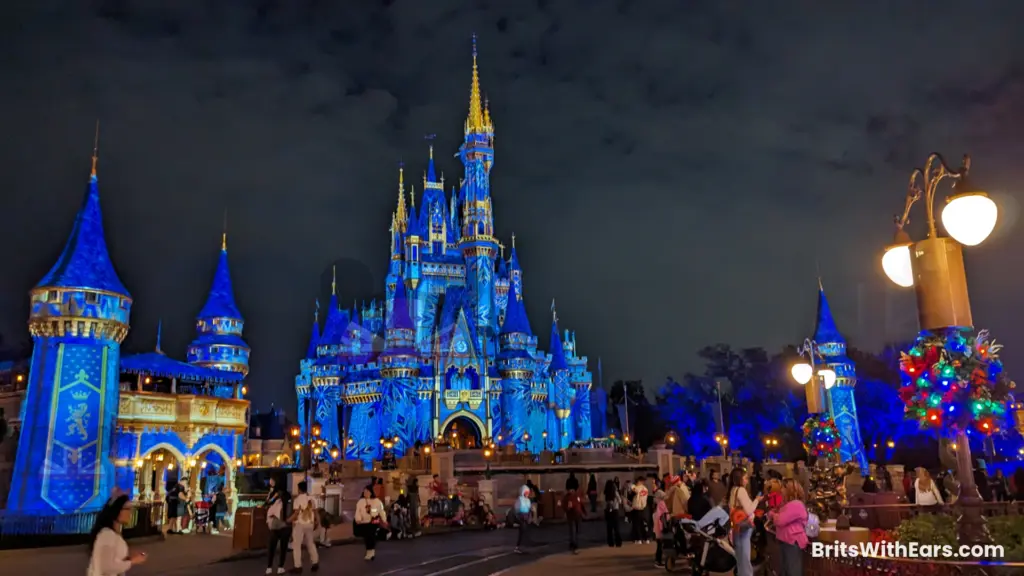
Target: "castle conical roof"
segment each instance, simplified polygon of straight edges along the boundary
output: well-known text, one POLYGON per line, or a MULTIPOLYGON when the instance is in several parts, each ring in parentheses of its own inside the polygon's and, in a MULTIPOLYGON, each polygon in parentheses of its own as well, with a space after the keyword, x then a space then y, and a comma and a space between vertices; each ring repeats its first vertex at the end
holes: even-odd
POLYGON ((552 359, 548 369, 553 373, 560 370, 568 370, 568 364, 565 357, 564 348, 558 329, 557 320, 552 320, 552 327, 550 344, 552 359))
POLYGON ((210 292, 205 304, 201 310, 198 319, 224 318, 243 319, 234 299, 233 288, 229 270, 226 241, 222 246, 210 292))
POLYGON ((819 285, 817 320, 814 339, 818 344, 835 343, 841 343, 845 341, 838 329, 832 315, 828 301, 823 288, 819 285))
POLYGON ((519 333, 528 335, 532 335, 531 329, 522 298, 519 294, 515 284, 511 282, 508 294, 508 300, 505 317, 501 332, 503 334, 508 334, 519 333))
POLYGON ((55 264, 38 284, 36 288, 88 288, 105 291, 125 296, 130 298, 130 294, 117 276, 106 245, 99 199, 98 180, 94 169, 89 181, 82 205, 78 212, 70 235, 63 251, 55 264))

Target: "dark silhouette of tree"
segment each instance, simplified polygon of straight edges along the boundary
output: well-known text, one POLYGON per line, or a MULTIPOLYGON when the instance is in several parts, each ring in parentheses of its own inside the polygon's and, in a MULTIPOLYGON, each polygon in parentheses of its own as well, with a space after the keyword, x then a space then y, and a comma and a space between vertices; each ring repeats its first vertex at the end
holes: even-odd
POLYGON ((717 394, 713 380, 708 378, 687 373, 680 383, 669 377, 659 392, 656 400, 660 417, 678 437, 677 451, 683 454, 702 457, 720 454, 720 447, 714 442, 715 426, 715 410, 717 410, 717 394))
POLYGON ((626 434, 625 425, 626 415, 623 410, 628 410, 629 431, 632 435, 631 440, 640 446, 645 448, 662 440, 666 432, 657 409, 650 402, 643 387, 642 380, 617 380, 612 385, 608 394, 611 416, 609 423, 615 423, 616 428, 626 434), (625 402, 626 397, 629 401, 625 402))

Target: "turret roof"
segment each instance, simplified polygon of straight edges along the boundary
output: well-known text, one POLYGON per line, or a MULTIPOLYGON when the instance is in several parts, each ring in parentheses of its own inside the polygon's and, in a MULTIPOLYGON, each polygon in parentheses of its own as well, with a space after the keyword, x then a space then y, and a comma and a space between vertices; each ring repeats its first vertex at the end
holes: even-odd
POLYGON ((82 204, 76 216, 73 228, 63 251, 55 264, 38 284, 37 288, 57 287, 68 288, 92 288, 130 297, 129 293, 117 276, 106 245, 99 199, 98 182, 94 157, 93 168, 82 204))
POLYGON ((233 287, 229 272, 226 239, 226 233, 222 241, 222 245, 211 289, 206 302, 199 314, 198 319, 224 318, 242 319, 242 316, 235 303, 233 292, 233 287))
POLYGON ((340 310, 336 294, 332 294, 328 306, 327 316, 325 320, 324 328, 319 341, 319 345, 337 345, 341 344, 344 333, 348 323, 347 314, 340 310))
POLYGON ((414 325, 409 313, 408 298, 404 281, 400 278, 397 283, 392 308, 391 314, 388 319, 387 326, 388 329, 414 329, 414 325))
POLYGON ((829 304, 822 286, 819 281, 819 288, 817 318, 814 340, 819 344, 834 343, 841 343, 845 342, 834 321, 829 304))
POLYGON ((568 364, 565 357, 564 349, 558 328, 557 318, 553 318, 552 323, 550 346, 552 359, 548 369, 553 373, 559 370, 568 370, 568 364))
POLYGON ((508 300, 505 317, 501 332, 503 334, 522 333, 520 334, 532 335, 531 327, 525 310, 524 303, 516 287, 515 283, 511 283, 508 294, 508 300))

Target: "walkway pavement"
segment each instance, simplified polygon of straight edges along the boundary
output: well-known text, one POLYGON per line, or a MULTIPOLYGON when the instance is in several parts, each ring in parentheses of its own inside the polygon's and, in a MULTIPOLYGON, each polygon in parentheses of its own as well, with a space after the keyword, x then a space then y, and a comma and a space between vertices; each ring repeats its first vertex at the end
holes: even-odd
POLYGON ((534 562, 492 574, 491 576, 535 576, 539 574, 571 574, 575 576, 619 576, 632 573, 665 571, 654 567, 654 545, 639 545, 628 543, 620 548, 610 548, 606 546, 598 546, 582 549, 579 554, 561 553, 544 557, 534 562))

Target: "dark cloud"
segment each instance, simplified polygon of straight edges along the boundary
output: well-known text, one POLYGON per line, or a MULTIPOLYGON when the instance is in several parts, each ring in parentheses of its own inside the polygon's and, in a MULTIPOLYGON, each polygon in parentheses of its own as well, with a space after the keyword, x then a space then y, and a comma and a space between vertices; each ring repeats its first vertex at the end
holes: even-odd
MULTIPOLYGON (((561 318, 579 333, 582 352, 604 358, 609 377, 640 376, 653 381, 692 367, 691 351, 713 340, 773 347, 804 337, 812 320, 816 269, 821 269, 842 329, 866 346, 905 336, 907 295, 890 295, 880 275, 877 255, 891 233, 889 216, 901 206, 907 172, 935 148, 954 158, 971 150, 977 173, 1000 192, 1018 187, 1023 87, 1019 23, 1024 7, 1016 2, 861 2, 840 6, 802 1, 685 3, 671 1, 391 2, 65 2, 49 1, 13 4, 0 28, 5 90, 0 99, 0 167, 5 175, 0 240, 10 247, 0 288, 4 334, 24 333, 28 289, 50 266, 65 239, 85 179, 94 118, 103 119, 101 182, 109 241, 122 278, 136 297, 129 347, 150 347, 157 319, 165 319, 165 349, 183 351, 212 275, 223 210, 229 210, 231 263, 253 353, 255 399, 286 401, 298 357, 304 351, 313 297, 327 297, 332 262, 355 262, 356 281, 341 284, 346 302, 381 284, 386 265, 388 217, 395 203, 396 164, 402 158, 415 176, 425 158, 424 134, 434 133, 450 183, 461 170, 447 154, 457 148, 468 95, 470 33, 480 36, 481 74, 498 130, 494 192, 497 231, 507 239, 515 230, 535 329, 545 334, 549 299, 557 296, 561 318)), ((1009 359, 1024 340, 1013 341, 1016 295, 1024 279, 1011 273, 1021 232, 1002 229, 989 246, 968 251, 976 319, 1007 338, 1009 359)))

